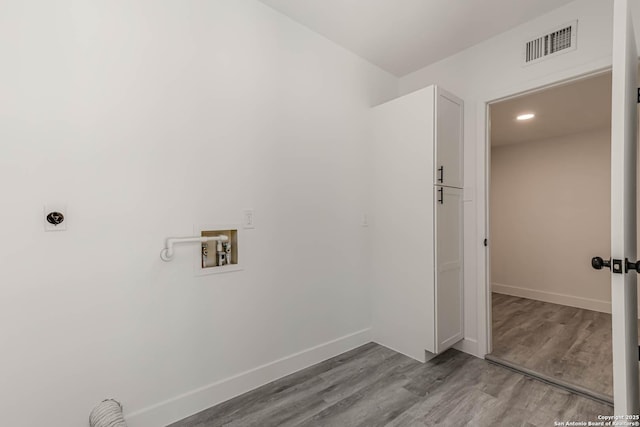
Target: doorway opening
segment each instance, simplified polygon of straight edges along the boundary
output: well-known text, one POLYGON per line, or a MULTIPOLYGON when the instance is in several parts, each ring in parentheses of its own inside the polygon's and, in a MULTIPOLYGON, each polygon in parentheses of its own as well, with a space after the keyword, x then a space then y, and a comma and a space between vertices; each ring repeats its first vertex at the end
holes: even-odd
POLYGON ((611 71, 490 104, 489 219, 491 233, 490 260, 492 351, 486 358, 612 404, 613 376, 611 344, 611 288, 608 270, 597 272, 592 269, 591 258, 601 253, 611 253, 611 71))

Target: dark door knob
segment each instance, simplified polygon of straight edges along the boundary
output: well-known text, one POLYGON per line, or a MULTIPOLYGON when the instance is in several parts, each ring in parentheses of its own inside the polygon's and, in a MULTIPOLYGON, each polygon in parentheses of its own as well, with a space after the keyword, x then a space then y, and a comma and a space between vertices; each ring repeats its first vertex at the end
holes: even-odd
POLYGON ((603 258, 599 257, 593 257, 592 260, 592 267, 595 269, 600 270, 604 267, 611 268, 611 264, 610 260, 603 260, 603 258))
POLYGON ((640 273, 640 261, 632 262, 631 262, 627 259, 625 259, 626 271, 634 270, 639 273, 640 273))

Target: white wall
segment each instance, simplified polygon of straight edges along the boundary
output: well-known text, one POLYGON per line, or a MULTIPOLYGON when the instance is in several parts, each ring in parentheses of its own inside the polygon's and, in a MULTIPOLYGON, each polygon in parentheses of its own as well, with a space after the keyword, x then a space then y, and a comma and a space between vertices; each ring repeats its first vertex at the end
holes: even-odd
POLYGON ((487 341, 484 331, 477 328, 486 321, 483 312, 485 295, 478 295, 481 277, 484 281, 484 249, 483 245, 485 216, 484 191, 484 111, 480 108, 483 102, 517 92, 538 87, 609 66, 611 62, 612 28, 612 2, 597 0, 578 0, 430 66, 404 77, 400 81, 400 93, 408 93, 436 82, 465 100, 465 333, 466 339, 465 348, 482 356, 486 350, 484 346, 487 341), (575 20, 579 20, 577 50, 527 67, 522 67, 522 51, 524 42, 555 27, 575 20))
POLYGON ((611 165, 611 129, 595 131, 542 140, 494 146, 491 152, 491 185, 490 198, 492 243, 491 248, 491 270, 493 291, 523 297, 611 313, 610 275, 595 273, 590 264, 591 257, 610 253, 611 237, 610 229, 611 165))
POLYGON ((397 80, 254 0, 180 1, 145 1, 16 0, 0 2, 0 173, 3 229, 0 233, 0 331, 0 397, 3 426, 86 426, 90 409, 106 396, 122 400, 131 426, 160 426, 265 382, 368 341, 370 321, 366 229, 359 227, 366 200, 366 136, 369 107, 397 95, 397 80), (257 229, 245 231, 241 247, 245 271, 194 278, 192 248, 178 248, 174 262, 162 263, 158 254, 167 235, 191 235, 195 224, 237 223, 243 208, 255 208, 257 229), (43 203, 68 202, 68 232, 43 232, 43 203))

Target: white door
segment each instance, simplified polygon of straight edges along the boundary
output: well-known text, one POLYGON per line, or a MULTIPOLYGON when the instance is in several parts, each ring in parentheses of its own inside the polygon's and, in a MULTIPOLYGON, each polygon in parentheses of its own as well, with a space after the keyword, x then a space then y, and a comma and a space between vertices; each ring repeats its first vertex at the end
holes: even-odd
POLYGON ((437 185, 442 185, 459 188, 463 188, 463 116, 462 112, 463 106, 463 101, 441 88, 436 87, 436 109, 435 114, 436 120, 436 167, 434 181, 437 185))
POLYGON ((435 209, 436 233, 435 267, 436 332, 436 353, 440 353, 450 347, 463 338, 463 250, 463 217, 462 212, 463 206, 462 189, 439 186, 435 186, 435 209))
POLYGON ((637 295, 637 274, 635 270, 627 270, 626 261, 636 262, 636 159, 637 131, 637 80, 638 58, 630 9, 630 0, 614 0, 614 17, 612 87, 612 127, 611 232, 611 252, 612 330, 614 401, 614 410, 616 415, 639 415, 640 399, 638 376, 637 295))

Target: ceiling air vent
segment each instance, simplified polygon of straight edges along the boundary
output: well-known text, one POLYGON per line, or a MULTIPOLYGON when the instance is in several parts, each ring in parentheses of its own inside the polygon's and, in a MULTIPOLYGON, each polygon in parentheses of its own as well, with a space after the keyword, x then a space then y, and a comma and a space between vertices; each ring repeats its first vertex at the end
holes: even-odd
POLYGON ((525 66, 554 56, 571 51, 576 49, 577 21, 572 22, 546 34, 529 41, 525 45, 525 66))

